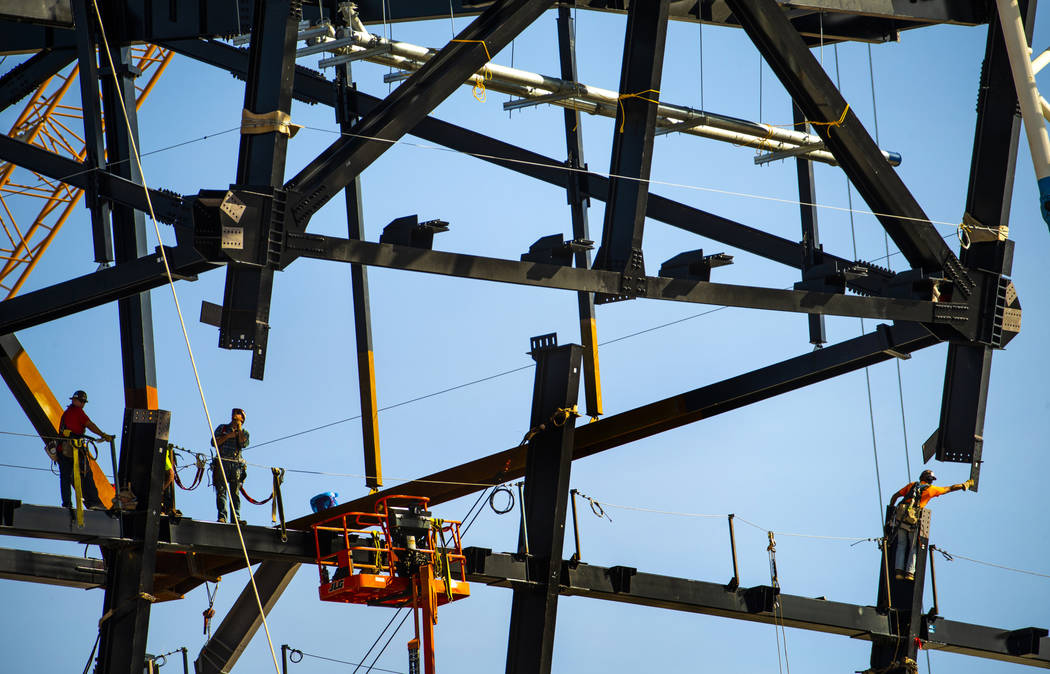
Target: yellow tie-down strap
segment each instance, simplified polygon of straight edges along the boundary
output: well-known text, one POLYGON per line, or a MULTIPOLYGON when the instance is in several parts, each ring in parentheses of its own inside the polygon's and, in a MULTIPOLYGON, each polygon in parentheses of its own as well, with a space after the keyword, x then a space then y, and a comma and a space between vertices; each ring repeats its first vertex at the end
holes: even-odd
POLYGON ((278 110, 267 113, 254 113, 246 109, 242 109, 241 135, 255 135, 276 132, 292 138, 303 126, 292 123, 289 113, 278 110))

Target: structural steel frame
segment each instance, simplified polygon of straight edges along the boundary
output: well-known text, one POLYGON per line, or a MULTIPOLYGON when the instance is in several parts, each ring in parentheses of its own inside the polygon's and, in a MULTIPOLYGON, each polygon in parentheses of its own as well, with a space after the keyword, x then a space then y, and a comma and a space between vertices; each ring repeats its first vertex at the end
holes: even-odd
MULTIPOLYGON (((84 107, 88 158, 78 163, 9 137, 0 137, 0 158, 87 191, 97 260, 116 265, 0 303, 0 373, 40 433, 52 432, 39 376, 12 333, 115 300, 119 308, 126 408, 119 474, 138 496, 138 505, 115 520, 89 511, 84 530, 71 527, 67 511, 0 499, 0 534, 96 542, 106 558, 75 565, 68 559, 21 551, 0 551, 0 577, 106 589, 99 672, 129 671, 144 657, 150 600, 177 598, 205 581, 245 566, 228 528, 157 515, 168 413, 157 409, 149 290, 169 281, 158 255, 144 250, 145 189, 130 152, 137 135, 127 45, 149 41, 245 79, 245 111, 258 116, 288 115, 292 99, 331 106, 345 135, 289 180, 285 176, 286 129, 242 134, 237 174, 229 188, 182 196, 160 188, 148 191, 158 220, 174 226, 178 244, 165 250, 177 281, 226 265, 226 291, 220 313, 220 347, 252 350, 252 378, 263 379, 270 296, 275 277, 301 256, 351 263, 362 409, 372 410, 364 433, 370 487, 382 486, 368 307, 366 265, 576 291, 583 347, 533 348, 542 364, 556 358, 583 364, 587 410, 595 417, 602 413, 593 301, 648 298, 808 313, 811 342, 824 344, 823 315, 859 316, 896 321, 870 333, 564 432, 543 436, 560 459, 539 461, 529 445, 508 449, 397 487, 398 493, 426 495, 434 505, 525 474, 540 556, 470 552, 467 571, 471 580, 516 588, 508 671, 549 672, 556 597, 569 594, 767 622, 777 601, 786 625, 873 640, 872 666, 893 674, 907 670, 895 646, 922 638, 930 647, 1050 668, 1050 642, 1041 628, 1007 631, 921 616, 922 585, 891 588, 901 613, 781 595, 776 587, 739 588, 559 561, 570 461, 946 341, 950 342, 940 425, 924 448, 926 457, 970 463, 977 480, 991 355, 1017 332, 1005 315, 1019 310, 1009 277, 1014 243, 999 237, 976 241, 959 257, 950 250, 808 49, 817 40, 893 40, 901 30, 939 23, 989 25, 966 213, 992 231, 1006 225, 1020 123, 997 17, 988 3, 952 0, 933 3, 806 0, 782 6, 773 0, 566 2, 523 0, 452 4, 456 14, 476 17, 465 30, 383 100, 357 91, 345 65, 334 82, 293 63, 299 21, 339 17, 337 1, 249 0, 221 3, 120 0, 107 4, 101 18, 110 52, 98 44, 93 0, 44 0, 29 7, 0 0, 0 43, 6 53, 33 52, 33 56, 0 78, 0 108, 11 105, 67 64, 79 61, 84 99, 103 103, 84 107), (792 96, 796 118, 818 122, 816 131, 913 268, 902 273, 822 252, 814 210, 802 207, 802 242, 791 241, 646 191, 667 20, 741 26, 792 96), (519 261, 432 250, 431 236, 376 243, 364 240, 359 174, 394 141, 409 133, 567 190, 572 222, 571 256, 542 250, 519 261), (628 13, 619 115, 609 179, 586 170, 576 111, 565 111, 566 161, 549 158, 428 115, 467 78, 551 6, 557 6, 562 79, 575 81, 576 64, 570 8, 628 13), (788 290, 710 283, 710 262, 697 250, 677 277, 646 276, 641 246, 645 217, 800 270, 800 282, 788 290), (349 234, 344 240, 307 233, 310 215, 345 189, 349 234), (600 248, 592 266, 586 248, 588 199, 608 201, 600 248), (218 41, 242 31, 253 26, 248 51, 218 41), (244 247, 224 245, 222 227, 240 230, 244 247), (244 206, 234 218, 220 203, 244 206)), ((246 527, 248 553, 263 562, 256 574, 265 610, 273 606, 300 563, 315 559, 310 516, 290 522, 286 541, 260 527, 246 527)), ((259 627, 254 600, 237 603, 197 662, 198 671, 227 671, 259 627)), ((558 375, 538 366, 533 423, 575 402, 580 368, 559 361, 558 375)), ((407 0, 393 7, 388 20, 407 21, 447 16, 443 2, 407 0)), ((812 202, 813 180, 809 161, 798 158, 799 201, 812 202)), ((364 0, 358 14, 366 25, 383 17, 382 0, 364 0)), ((340 506, 337 512, 368 510, 385 491, 340 506)), ((1022 2, 1029 31, 1036 6, 1022 2)))

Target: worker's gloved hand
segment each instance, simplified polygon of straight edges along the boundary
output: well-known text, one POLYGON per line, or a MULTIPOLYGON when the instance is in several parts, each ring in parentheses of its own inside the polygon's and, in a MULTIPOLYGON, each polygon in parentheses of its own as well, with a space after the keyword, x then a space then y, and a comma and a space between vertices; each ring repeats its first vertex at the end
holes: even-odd
POLYGON ((967 480, 963 483, 965 489, 968 490, 972 489, 974 485, 974 481, 972 478, 967 480))

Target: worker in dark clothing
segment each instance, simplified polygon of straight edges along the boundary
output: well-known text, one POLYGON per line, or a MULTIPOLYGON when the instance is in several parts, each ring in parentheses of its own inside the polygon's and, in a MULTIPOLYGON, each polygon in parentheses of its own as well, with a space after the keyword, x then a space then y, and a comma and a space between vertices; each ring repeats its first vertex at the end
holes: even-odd
POLYGON ((247 523, 240 517, 240 488, 246 476, 246 464, 240 451, 249 444, 249 434, 243 427, 245 416, 243 409, 235 408, 231 412, 231 421, 227 424, 221 424, 214 430, 213 447, 217 442, 218 456, 212 462, 212 480, 216 491, 218 516, 217 521, 221 523, 227 522, 228 496, 232 506, 231 517, 239 520, 242 525, 247 523))
POLYGON ((88 467, 87 446, 83 440, 86 430, 90 430, 106 441, 112 440, 114 436, 104 433, 93 423, 83 409, 88 401, 86 392, 78 389, 70 399, 71 403, 62 414, 59 429, 62 438, 57 456, 60 474, 61 503, 63 507, 72 508, 71 489, 73 482, 74 458, 73 443, 77 443, 78 467, 82 477, 81 481, 82 497, 88 508, 106 510, 107 508, 101 501, 88 467))
POLYGON ((905 499, 894 510, 892 524, 895 529, 895 543, 896 547, 895 564, 895 579, 913 581, 917 556, 918 530, 923 510, 932 498, 951 492, 965 490, 973 486, 973 479, 947 487, 938 487, 931 484, 937 479, 931 470, 924 470, 921 474, 918 482, 911 482, 893 495, 889 505, 893 509, 899 499, 905 499))

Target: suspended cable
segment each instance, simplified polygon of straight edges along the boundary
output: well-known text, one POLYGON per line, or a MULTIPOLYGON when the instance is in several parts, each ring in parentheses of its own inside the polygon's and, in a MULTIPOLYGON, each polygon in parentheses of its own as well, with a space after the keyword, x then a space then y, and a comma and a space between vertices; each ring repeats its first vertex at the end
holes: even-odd
MULTIPOLYGON (((138 150, 134 131, 122 96, 117 96, 126 126, 131 153, 135 160, 138 175, 142 180, 144 193, 157 240, 166 275, 182 331, 203 407, 212 435, 212 440, 217 452, 219 445, 214 435, 214 428, 206 400, 175 285, 163 244, 163 240, 156 217, 138 150)), ((263 608, 238 517, 233 517, 234 522, 257 604, 276 672, 280 674, 280 668, 273 645, 265 612, 263 608)), ((99 31, 115 88, 119 91, 120 85, 102 18, 96 0, 91 1, 98 24, 99 31)), ((229 492, 229 485, 221 458, 219 464, 221 474, 229 492)))
MULTIPOLYGON (((879 513, 878 520, 881 526, 885 519, 885 510, 881 482, 881 476, 877 445, 877 435, 874 414, 870 372, 869 368, 865 366, 864 371, 866 386, 868 406, 877 490, 879 505, 879 513)), ((846 182, 848 204, 850 208, 849 218, 853 255, 857 255, 856 231, 852 208, 852 186, 847 175, 846 182)), ((841 84, 838 51, 837 43, 833 49, 835 63, 836 85, 841 91, 841 84)), ((865 322, 862 316, 860 320, 860 331, 861 335, 865 334, 865 322)))
MULTIPOLYGON (((298 649, 292 649, 303 656, 336 663, 340 664, 360 666, 362 664, 314 654, 305 652, 298 649)), ((385 672, 391 674, 406 674, 397 670, 393 670, 374 667, 374 671, 385 672)))
POLYGON ((699 88, 700 98, 700 109, 705 111, 704 102, 704 71, 703 28, 703 24, 701 16, 702 3, 697 2, 697 16, 699 28, 699 64, 700 84, 699 88))

